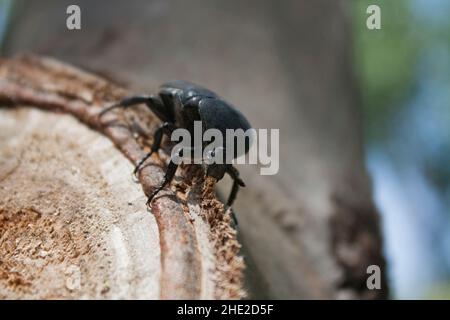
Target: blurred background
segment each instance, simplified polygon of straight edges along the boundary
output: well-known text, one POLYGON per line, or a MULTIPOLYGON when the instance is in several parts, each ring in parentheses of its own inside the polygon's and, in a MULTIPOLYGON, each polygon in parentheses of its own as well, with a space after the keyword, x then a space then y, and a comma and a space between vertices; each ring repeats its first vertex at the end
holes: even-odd
POLYGON ((450 260, 450 67, 450 2, 443 0, 408 0, 404 1, 354 1, 355 61, 360 80, 363 103, 366 162, 374 183, 375 200, 383 218, 383 232, 394 298, 450 298, 449 274, 450 260), (360 13, 371 3, 377 2, 383 9, 383 29, 376 32, 368 32, 361 26, 364 22, 360 13))
MULTIPOLYGON (((381 226, 392 298, 450 298, 450 80, 450 2, 446 0, 364 0, 352 1, 343 1, 349 21, 350 42, 346 44, 356 81, 362 121, 365 165, 372 179, 375 204, 381 215, 381 226), (382 14, 382 29, 371 31, 366 28, 366 8, 371 4, 379 4, 382 14)), ((7 38, 8 22, 12 16, 13 0, 0 0, 0 40, 7 38)), ((226 86, 219 80, 213 81, 211 85, 233 97, 234 101, 246 101, 240 94, 233 95, 233 85, 226 86)), ((238 18, 247 19, 252 27, 244 30, 252 36, 258 37, 260 24, 252 23, 254 16, 244 17, 243 10, 236 14, 238 18)), ((183 51, 177 55, 171 66, 165 66, 172 71, 183 64, 183 51)), ((184 76, 201 78, 200 70, 181 69, 184 76)), ((284 49, 301 44, 290 43, 296 39, 294 34, 284 39, 284 49)), ((268 121, 258 120, 257 109, 249 109, 262 127, 271 127, 268 121)), ((151 11, 156 16, 166 8, 161 4, 153 6, 151 11)), ((254 88, 259 84, 255 81, 240 75, 241 80, 254 88)), ((162 72, 157 71, 148 83, 159 83, 162 72)), ((263 56, 269 54, 264 47, 255 46, 255 50, 263 56)), ((242 65, 253 65, 250 60, 236 62, 235 71, 242 65)), ((21 16, 21 6, 14 6, 14 16, 21 16)), ((130 76, 134 82, 143 83, 139 74, 130 76)), ((231 10, 226 6, 212 5, 214 10, 231 10)), ((233 29, 229 27, 227 41, 233 41, 233 29)), ((14 46, 24 50, 26 46, 15 39, 14 46)), ((38 52, 53 54, 44 44, 38 52)), ((115 33, 105 34, 101 41, 116 37, 115 33)), ((31 30, 28 24, 28 32, 46 32, 42 29, 31 30)), ((267 12, 271 12, 273 6, 261 1, 261 6, 272 7, 267 12)), ((168 30, 161 26, 157 32, 164 34, 168 30)), ((209 65, 211 72, 218 72, 219 68, 209 65)), ((270 92, 270 87, 266 87, 258 95, 270 92)), ((188 42, 186 38, 181 37, 176 39, 181 43, 188 42)), ((272 74, 274 81, 279 81, 276 73, 272 74)), ((161 59, 157 54, 153 54, 152 59, 161 59)), ((291 174, 281 171, 281 177, 291 174)), ((221 19, 216 23, 228 25, 221 19)), ((204 49, 208 50, 207 44, 200 44, 204 49)), ((254 64, 259 61, 256 53, 254 64)), ((227 53, 232 58, 234 51, 227 53)), ((285 86, 286 92, 293 89, 285 86)), ((265 68, 264 64, 254 68, 265 68)), ((93 45, 88 42, 84 46, 93 45)))

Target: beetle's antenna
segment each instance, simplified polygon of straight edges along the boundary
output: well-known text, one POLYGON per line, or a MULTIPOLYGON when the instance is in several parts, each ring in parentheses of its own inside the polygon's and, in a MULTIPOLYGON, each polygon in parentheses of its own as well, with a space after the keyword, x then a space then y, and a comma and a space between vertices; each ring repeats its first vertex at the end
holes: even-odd
POLYGON ((101 111, 98 116, 100 118, 105 114, 110 111, 116 108, 127 108, 132 106, 136 106, 143 103, 147 104, 151 99, 151 97, 147 95, 137 95, 133 96, 127 97, 120 101, 120 102, 116 103, 109 107, 101 111))
POLYGON ((109 112, 114 109, 121 107, 123 106, 119 103, 115 103, 117 104, 113 104, 112 106, 108 107, 101 111, 98 115, 99 118, 102 118, 104 115, 105 114, 109 112))

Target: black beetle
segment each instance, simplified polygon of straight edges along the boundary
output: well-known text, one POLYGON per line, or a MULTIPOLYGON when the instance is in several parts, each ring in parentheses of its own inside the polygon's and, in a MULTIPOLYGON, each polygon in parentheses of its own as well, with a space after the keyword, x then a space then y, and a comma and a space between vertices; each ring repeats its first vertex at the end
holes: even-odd
MULTIPOLYGON (((177 128, 185 128, 192 134, 195 121, 201 121, 203 130, 214 128, 220 130, 225 138, 227 129, 241 129, 245 131, 251 128, 247 119, 234 107, 222 99, 215 93, 207 89, 189 82, 180 80, 162 84, 158 95, 139 95, 128 97, 116 104, 103 110, 99 115, 100 117, 114 108, 125 108, 136 105, 144 104, 164 122, 155 132, 151 151, 137 163, 134 173, 138 172, 143 163, 155 152, 159 151, 163 134, 170 135, 177 128)), ((231 165, 224 162, 224 164, 209 164, 207 170, 207 175, 213 177, 218 180, 222 179, 225 173, 229 174, 233 180, 233 185, 226 206, 231 206, 235 199, 240 185, 244 187, 245 185, 239 176, 238 170, 231 165)), ((171 182, 178 166, 171 160, 169 164, 162 184, 153 191, 148 200, 148 204, 159 191, 171 182)), ((246 140, 245 153, 247 153, 251 142, 246 140)), ((235 150, 234 157, 238 156, 235 150)))

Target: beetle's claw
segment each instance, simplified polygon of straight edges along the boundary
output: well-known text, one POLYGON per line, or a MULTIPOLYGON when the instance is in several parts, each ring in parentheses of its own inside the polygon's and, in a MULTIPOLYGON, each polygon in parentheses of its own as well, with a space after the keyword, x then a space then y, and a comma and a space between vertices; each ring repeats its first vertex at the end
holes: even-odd
POLYGON ((158 187, 148 196, 147 205, 149 206, 154 198, 163 188, 161 185, 160 187, 158 187))
POLYGON ((239 186, 244 187, 246 186, 244 182, 243 183, 243 179, 242 181, 239 177, 237 180, 237 181, 239 185, 239 186))
POLYGON ((155 150, 153 150, 144 157, 137 163, 133 172, 133 174, 137 179, 138 177, 139 171, 141 170, 143 165, 147 159, 151 157, 155 150))
POLYGON ((132 176, 132 181, 135 183, 139 183, 139 180, 138 175, 133 173, 132 176))
POLYGON ((155 192, 152 192, 152 195, 151 193, 147 200, 147 206, 151 206, 150 205, 153 199, 156 194, 155 192))
POLYGON ((138 175, 140 171, 140 167, 138 164, 133 171, 133 175, 135 179, 138 179, 138 175))
POLYGON ((139 182, 139 173, 141 169, 143 161, 140 161, 135 167, 133 171, 133 178, 134 182, 139 182))

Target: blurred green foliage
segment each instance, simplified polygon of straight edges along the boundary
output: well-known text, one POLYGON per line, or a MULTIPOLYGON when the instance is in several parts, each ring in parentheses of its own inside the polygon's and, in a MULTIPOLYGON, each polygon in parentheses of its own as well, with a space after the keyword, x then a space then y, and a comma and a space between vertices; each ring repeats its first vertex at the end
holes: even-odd
MULTIPOLYGON (((410 123, 410 135, 415 137, 415 143, 428 144, 432 141, 436 149, 420 149, 420 157, 424 159, 423 168, 431 182, 440 190, 447 191, 450 179, 450 170, 448 166, 450 143, 450 90, 446 89, 450 86, 450 25, 449 16, 450 5, 444 0, 354 0, 352 5, 355 63, 361 91, 365 133, 369 143, 385 143, 391 139, 392 130, 400 123, 398 116, 405 117, 415 111, 411 109, 413 102, 422 104, 425 109, 421 119, 422 131, 419 131, 418 123, 410 123), (378 4, 381 10, 382 30, 367 30, 366 20, 369 15, 365 11, 370 4, 378 4), (429 128, 423 133, 423 126, 432 125, 434 129, 429 128)), ((394 145, 395 150, 400 146, 394 145)))
POLYGON ((385 208, 384 217, 391 225, 385 227, 385 234, 390 234, 387 241, 387 251, 398 252, 392 255, 389 265, 393 273, 393 292, 397 289, 401 296, 412 296, 436 299, 448 299, 450 295, 450 243, 448 239, 450 194, 450 21, 450 0, 352 0, 351 7, 353 27, 355 65, 361 91, 364 126, 366 137, 366 145, 386 157, 381 160, 373 157, 372 174, 378 181, 378 188, 397 186, 399 190, 395 190, 389 197, 378 199, 378 205, 385 208), (367 30, 367 6, 377 4, 381 10, 381 30, 367 30), (411 250, 411 241, 405 241, 407 233, 423 245, 423 249, 411 250), (415 208, 401 203, 413 196, 415 208), (416 270, 411 261, 423 261, 421 270, 416 270), (403 221, 388 219, 393 216, 402 217, 403 221), (386 173, 384 166, 395 169, 386 173), (411 283, 418 287, 416 292, 412 288, 411 283))
POLYGON ((357 73, 359 80, 362 97, 365 134, 370 139, 378 139, 383 138, 383 125, 392 114, 393 109, 398 108, 414 89, 416 74, 416 66, 423 40, 418 29, 410 7, 410 0, 353 0, 351 11, 353 20, 355 60, 357 73), (380 5, 381 12, 381 30, 369 30, 366 25, 366 21, 369 16, 366 12, 367 7, 372 4, 380 5))
POLYGON ((424 299, 441 300, 450 300, 450 284, 446 284, 438 287, 435 287, 424 295, 424 299))

